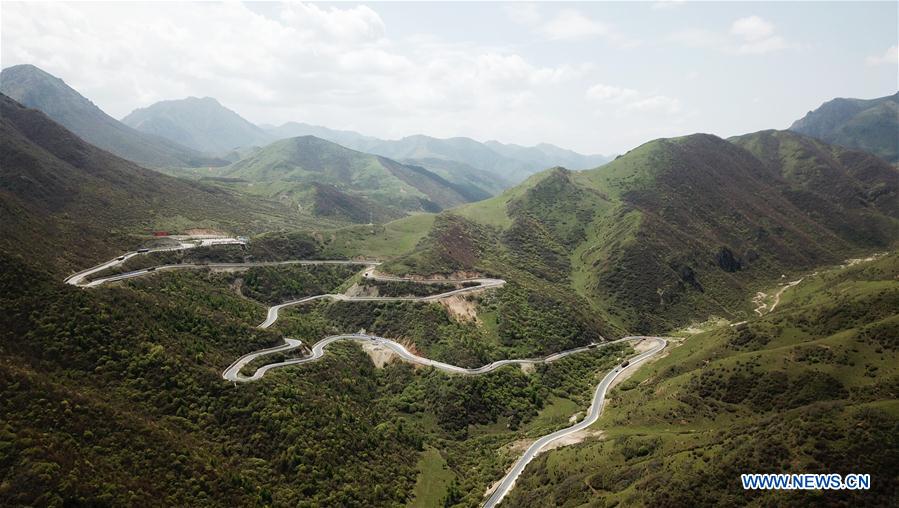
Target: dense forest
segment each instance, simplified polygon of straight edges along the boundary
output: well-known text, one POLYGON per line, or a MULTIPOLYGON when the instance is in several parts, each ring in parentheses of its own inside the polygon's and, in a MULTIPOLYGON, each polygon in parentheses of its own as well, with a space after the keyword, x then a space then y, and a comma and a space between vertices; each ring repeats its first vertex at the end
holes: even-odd
MULTIPOLYGON (((0 492, 3 504, 71 504, 86 503, 164 505, 401 505, 410 501, 418 473, 416 464, 424 449, 438 450, 454 478, 446 503, 471 506, 514 457, 504 445, 538 430, 557 428, 570 414, 554 421, 543 416, 561 399, 586 406, 596 373, 616 361, 623 351, 613 347, 539 367, 531 374, 512 366, 481 377, 458 377, 394 362, 378 370, 356 344, 337 344, 317 363, 270 372, 262 382, 234 387, 220 380, 221 369, 241 354, 277 343, 281 334, 302 330, 320 335, 315 319, 329 327, 367 326, 429 348, 428 339, 478 342, 479 326, 453 321, 442 306, 433 304, 347 305, 336 303, 297 310, 273 331, 255 328, 264 316, 266 306, 233 291, 234 276, 248 280, 247 273, 167 272, 92 291, 63 285, 52 275, 30 267, 20 258, 3 255, 1 286, 12 289, 0 296, 3 425, 0 436, 0 467, 7 480, 0 492), (436 323, 439 334, 428 335, 423 328, 385 327, 389 323, 436 323)), ((286 276, 309 277, 324 288, 338 282, 340 268, 280 267, 260 269, 257 282, 243 286, 270 297, 286 276)), ((444 359, 479 365, 491 355, 452 357, 445 348, 444 359)), ((512 352, 497 342, 494 355, 505 356, 512 352)))

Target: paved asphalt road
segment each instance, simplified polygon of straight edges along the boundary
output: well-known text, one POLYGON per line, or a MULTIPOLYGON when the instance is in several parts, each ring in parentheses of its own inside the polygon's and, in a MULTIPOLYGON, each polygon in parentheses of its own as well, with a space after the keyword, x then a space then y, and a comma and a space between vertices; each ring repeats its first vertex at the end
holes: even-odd
POLYGON ((636 340, 644 337, 628 337, 600 344, 576 348, 553 354, 543 358, 511 359, 498 361, 476 368, 465 368, 415 355, 404 346, 390 339, 368 334, 357 333, 335 335, 324 338, 312 346, 312 354, 308 356, 266 365, 258 369, 250 376, 240 375, 240 370, 251 361, 264 356, 297 348, 303 345, 301 341, 294 339, 285 339, 285 344, 253 352, 241 357, 233 363, 223 372, 222 377, 228 381, 239 382, 255 381, 262 378, 266 372, 274 368, 311 362, 320 359, 324 354, 326 347, 332 343, 343 340, 373 343, 384 346, 396 353, 399 357, 408 362, 433 367, 439 370, 453 374, 472 375, 484 374, 508 365, 549 363, 571 355, 625 341, 636 340))
MULTIPOLYGON (((257 358, 298 348, 303 344, 299 339, 285 338, 284 344, 250 353, 239 358, 222 373, 223 379, 234 382, 251 382, 262 378, 268 371, 276 368, 312 362, 321 358, 329 344, 344 340, 376 343, 386 347, 408 362, 432 367, 453 374, 478 375, 487 373, 507 365, 547 363, 578 353, 620 342, 638 340, 655 340, 656 346, 631 358, 628 367, 640 364, 664 349, 667 343, 663 337, 634 336, 564 351, 541 358, 500 360, 478 368, 464 368, 415 355, 401 344, 386 338, 364 334, 342 334, 327 337, 315 343, 309 356, 268 364, 258 368, 250 377, 240 374, 242 368, 257 358)), ((320 299, 330 299, 346 301, 433 301, 464 293, 499 287, 505 284, 505 280, 486 278, 458 279, 413 279, 375 274, 375 268, 380 263, 373 261, 302 260, 275 262, 190 264, 166 265, 119 274, 86 282, 84 278, 108 268, 122 264, 128 259, 146 252, 129 252, 120 257, 70 276, 64 282, 80 287, 94 287, 106 283, 138 277, 164 270, 211 268, 242 268, 256 266, 271 266, 291 264, 341 264, 366 266, 364 277, 378 280, 397 281, 413 280, 420 283, 476 283, 477 285, 423 297, 364 297, 335 294, 316 295, 269 307, 265 321, 258 328, 268 328, 277 321, 279 309, 320 299)), ((496 506, 513 487, 515 482, 530 461, 547 445, 570 434, 585 429, 597 421, 602 412, 606 394, 611 384, 625 369, 619 365, 609 372, 597 386, 587 416, 577 424, 542 437, 530 446, 503 479, 484 504, 488 508, 496 506)), ((198 244, 182 242, 179 246, 153 249, 147 252, 172 251, 193 248, 198 244)))
POLYGON ((619 340, 638 339, 656 340, 657 344, 652 348, 629 359, 629 365, 625 369, 618 365, 604 377, 595 390, 593 400, 587 415, 583 420, 572 426, 552 433, 542 437, 533 443, 518 460, 496 488, 483 506, 487 508, 492 508, 499 504, 513 487, 515 482, 528 464, 542 449, 551 443, 573 433, 585 429, 597 421, 602 412, 605 401, 605 397, 612 382, 628 368, 642 363, 665 348, 667 341, 661 337, 632 337, 619 340))

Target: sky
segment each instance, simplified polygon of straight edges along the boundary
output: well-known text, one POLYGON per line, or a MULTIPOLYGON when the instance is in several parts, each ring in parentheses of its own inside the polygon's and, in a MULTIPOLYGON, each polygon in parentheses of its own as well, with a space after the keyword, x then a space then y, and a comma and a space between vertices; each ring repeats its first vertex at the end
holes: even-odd
POLYGON ((254 123, 276 125, 293 120, 390 139, 416 134, 444 137, 460 136, 528 145, 546 142, 585 153, 617 154, 656 138, 706 132, 724 137, 771 128, 783 128, 833 97, 875 98, 895 93, 899 87, 897 2, 791 2, 445 3, 20 3, 0 3, 0 66, 31 63, 59 77, 117 119, 160 100, 210 96, 254 123))

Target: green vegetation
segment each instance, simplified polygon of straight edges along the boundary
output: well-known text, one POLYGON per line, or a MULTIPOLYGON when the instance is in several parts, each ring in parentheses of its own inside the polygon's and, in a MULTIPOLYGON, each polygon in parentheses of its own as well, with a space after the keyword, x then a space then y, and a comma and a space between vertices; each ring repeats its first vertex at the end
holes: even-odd
POLYGON ((368 295, 372 290, 379 296, 405 297, 410 296, 421 297, 439 294, 451 291, 460 287, 458 284, 442 283, 431 283, 425 284, 409 281, 397 281, 367 280, 359 288, 368 295))
POLYGON ((495 327, 484 327, 473 321, 459 321, 450 317, 446 309, 439 303, 405 302, 338 302, 321 301, 283 311, 284 322, 277 325, 289 336, 320 336, 357 331, 364 328, 367 332, 398 340, 410 341, 428 357, 465 367, 477 367, 498 359, 540 356, 602 340, 589 316, 576 316, 565 313, 566 302, 554 299, 550 296, 525 292, 521 287, 510 285, 469 300, 481 312, 494 312, 498 321, 495 327))
POLYGON ((262 200, 252 200, 222 189, 176 179, 142 168, 89 145, 39 112, 25 108, 5 96, 0 96, 0 192, 0 209, 4 212, 0 225, 0 247, 5 252, 21 253, 61 274, 102 260, 106 260, 134 245, 134 234, 147 234, 153 230, 186 225, 229 230, 237 234, 259 232, 296 224, 297 214, 279 204, 262 200))
POLYGON ((287 265, 276 267, 254 267, 243 272, 227 274, 223 277, 234 284, 238 284, 243 295, 265 304, 272 305, 304 297, 334 292, 346 279, 358 272, 358 267, 343 265, 287 265))
POLYGON ((317 216, 333 218, 356 223, 379 222, 400 217, 407 212, 432 212, 484 197, 486 193, 482 191, 473 193, 421 167, 407 165, 382 157, 355 151, 313 136, 304 136, 276 141, 228 167, 215 171, 215 176, 231 178, 233 183, 222 182, 250 193, 292 200, 317 216))
POLYGON ((558 168, 536 175, 500 196, 439 215, 430 230, 411 253, 391 261, 383 269, 399 273, 446 273, 472 270, 500 276, 533 292, 553 288, 595 315, 602 333, 660 333, 712 315, 741 321, 753 313, 746 295, 770 285, 782 275, 799 273, 864 252, 894 245, 899 235, 899 189, 895 169, 873 157, 837 148, 788 132, 766 131, 726 141, 706 134, 649 142, 596 170, 573 172, 558 168))
MULTIPOLYGON (((477 190, 413 166, 348 150, 315 138, 294 138, 242 154, 246 158, 224 170, 204 170, 187 182, 152 173, 92 147, 50 120, 3 96, 0 225, 0 505, 114 505, 395 506, 411 503, 474 507, 530 440, 569 424, 570 416, 585 409, 600 376, 632 351, 622 345, 601 348, 547 365, 507 367, 483 376, 454 376, 393 361, 378 369, 357 343, 336 343, 322 361, 272 371, 259 382, 235 387, 221 380, 221 370, 246 352, 278 344, 285 334, 311 344, 327 335, 364 330, 396 340, 430 358, 473 368, 503 358, 534 357, 634 332, 663 332, 712 314, 748 324, 713 328, 688 339, 612 391, 609 410, 600 422, 605 437, 543 455, 530 466, 506 504, 668 506, 757 504, 895 505, 899 371, 899 255, 841 269, 820 271, 784 293, 776 311, 756 319, 747 295, 861 252, 894 248, 899 237, 899 186, 894 168, 872 157, 783 132, 761 132, 725 141, 705 134, 647 143, 598 170, 574 172, 555 167, 498 196, 435 215, 420 212, 382 225, 334 226, 393 219, 411 211, 435 211, 469 201, 477 190), (437 303, 321 301, 286 310, 274 329, 258 330, 268 304, 357 286, 386 295, 426 295, 460 285, 362 281, 357 267, 281 265, 237 271, 170 271, 89 291, 62 285, 60 275, 132 248, 152 229, 182 229, 190 225, 257 234, 249 244, 137 256, 106 274, 164 264, 374 258, 390 273, 496 276, 508 280, 504 287, 437 303), (864 493, 748 493, 736 488, 739 472, 871 472, 875 491, 864 493), (233 187, 284 200, 290 207, 233 193, 233 187)), ((293 351, 256 360, 244 372, 304 353, 293 351)), ((408 138, 400 143, 426 158, 429 139, 408 138)), ((523 177, 520 165, 485 155, 499 170, 523 177)), ((469 146, 460 138, 433 149, 469 146)))
POLYGON ((836 145, 862 150, 878 156, 894 164, 899 162, 899 138, 895 135, 899 129, 899 93, 893 95, 870 100, 837 98, 825 103, 817 109, 808 113, 805 117, 793 123, 790 130, 814 137, 836 145))
POLYGON ((413 499, 407 506, 411 508, 429 508, 441 505, 450 483, 455 477, 438 450, 426 446, 416 466, 419 474, 413 493, 413 499))
POLYGON ((428 232, 435 220, 435 214, 414 214, 385 224, 348 226, 340 229, 323 231, 316 233, 323 246, 323 255, 335 258, 347 258, 359 256, 369 259, 383 259, 397 256, 411 251, 428 232))
POLYGON ((892 506, 896 501, 898 406, 894 396, 899 385, 896 332, 899 321, 899 255, 892 254, 875 261, 820 272, 787 292, 776 311, 738 327, 725 326, 689 338, 610 393, 610 405, 597 425, 606 433, 606 439, 538 457, 528 469, 507 501, 511 506, 552 504, 561 499, 574 506, 586 502, 632 506, 835 505, 892 506), (872 491, 742 491, 738 475, 750 472, 863 472, 872 474, 872 491))
POLYGON ((240 354, 276 343, 278 334, 254 328, 264 314, 264 308, 188 273, 171 273, 98 292, 64 286, 45 273, 26 268, 22 261, 3 255, 0 285, 6 289, 0 297, 0 391, 4 420, 0 430, 0 474, 3 478, 0 505, 122 504, 355 505, 389 505, 405 503, 416 478, 415 464, 421 446, 378 401, 377 379, 370 362, 357 348, 337 345, 323 361, 302 368, 302 377, 276 371, 260 384, 233 387, 221 381, 220 370, 240 354))
POLYGON ((419 465, 421 471, 441 467, 433 481, 441 487, 427 491, 428 500, 441 499, 444 506, 479 506, 489 485, 501 476, 521 451, 509 445, 525 440, 529 440, 569 425, 569 419, 575 412, 585 410, 598 378, 624 355, 629 354, 626 346, 610 346, 591 353, 569 357, 547 365, 539 365, 533 373, 527 374, 517 367, 508 367, 483 376, 468 377, 447 375, 430 369, 416 369, 404 363, 389 364, 380 374, 386 402, 420 434, 425 444, 440 452, 439 458, 431 454, 424 455, 419 465), (449 471, 441 469, 444 460, 449 471))
MULTIPOLYGON (((396 363, 376 372, 357 346, 338 343, 321 362, 271 372, 262 382, 234 388, 220 381, 220 369, 242 353, 275 344, 279 333, 254 327, 264 316, 264 307, 235 294, 220 275, 197 272, 167 272, 95 292, 64 286, 46 273, 28 269, 21 259, 3 257, 2 287, 13 288, 0 299, 2 379, 4 422, 0 463, 4 476, 21 488, 0 491, 4 504, 97 502, 142 504, 153 498, 167 504, 210 503, 326 505, 330 504, 394 505, 409 502, 418 475, 416 467, 425 443, 445 458, 448 469, 427 496, 445 498, 467 506, 479 502, 480 494, 514 457, 516 453, 489 453, 524 435, 538 434, 564 423, 559 410, 587 400, 592 387, 591 373, 608 368, 622 352, 614 347, 540 367, 530 375, 513 366, 481 377, 458 377, 396 363), (66 450, 64 458, 37 450, 66 450), (540 413, 547 406, 555 416, 540 413)), ((421 306, 421 312, 446 315, 439 306, 421 306)), ((288 316, 282 329, 298 323, 288 316)), ((358 307, 356 314, 378 314, 358 307)), ((385 322, 402 322, 383 315, 385 322)))
POLYGON ((173 251, 157 251, 131 257, 119 265, 92 274, 88 279, 92 280, 155 266, 183 264, 270 262, 310 259, 328 259, 321 254, 322 246, 309 234, 297 232, 295 233, 269 233, 255 237, 248 245, 224 245, 200 247, 173 251))

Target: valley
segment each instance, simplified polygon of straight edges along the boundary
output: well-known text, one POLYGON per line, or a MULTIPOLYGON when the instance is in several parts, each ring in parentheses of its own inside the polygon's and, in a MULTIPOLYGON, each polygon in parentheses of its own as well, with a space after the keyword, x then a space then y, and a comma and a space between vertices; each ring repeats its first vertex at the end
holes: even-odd
MULTIPOLYGON (((590 426, 597 421, 602 412, 606 394, 615 379, 626 370, 631 371, 638 365, 663 350, 667 341, 660 337, 626 337, 602 344, 592 343, 583 347, 557 352, 540 359, 504 359, 476 368, 464 368, 422 357, 410 352, 404 345, 389 339, 367 334, 363 332, 328 336, 313 344, 310 348, 297 339, 285 338, 285 345, 267 348, 239 357, 222 374, 223 380, 242 383, 259 380, 272 369, 315 362, 323 357, 327 346, 339 341, 369 342, 392 350, 400 360, 457 375, 482 375, 510 365, 527 365, 548 364, 579 353, 591 353, 596 348, 619 343, 653 341, 655 345, 612 369, 596 387, 586 417, 574 425, 543 436, 532 444, 492 491, 483 506, 493 508, 508 494, 528 463, 544 448, 590 426), (245 367, 265 357, 299 348, 308 349, 312 354, 273 363, 264 363, 248 376, 241 374, 245 367)), ((287 264, 300 264, 310 266, 327 264, 363 265, 367 269, 361 274, 365 280, 394 282, 407 281, 416 284, 465 284, 461 288, 426 296, 389 296, 355 297, 344 294, 322 294, 275 305, 268 308, 266 320, 257 327, 265 330, 276 323, 279 309, 324 298, 345 301, 411 301, 420 302, 435 301, 465 293, 479 292, 503 286, 505 281, 498 279, 433 279, 407 278, 375 275, 376 262, 328 260, 288 260, 277 262, 215 264, 180 264, 156 266, 84 282, 85 277, 124 263, 128 258, 153 253, 197 248, 200 243, 186 243, 182 241, 180 245, 125 253, 115 259, 66 278, 65 283, 78 287, 89 288, 173 269, 238 269, 261 266, 283 266, 287 264)), ((216 240, 223 243, 235 240, 226 238, 216 240)))
POLYGON ((3 3, 0 87, 0 506, 515 508, 897 506, 899 499, 899 97, 896 91, 895 5, 627 3, 409 3, 385 4, 251 3, 22 4, 3 3), (854 475, 866 480, 859 488, 801 483, 854 475), (789 479, 788 485, 747 483, 752 477, 789 479))

